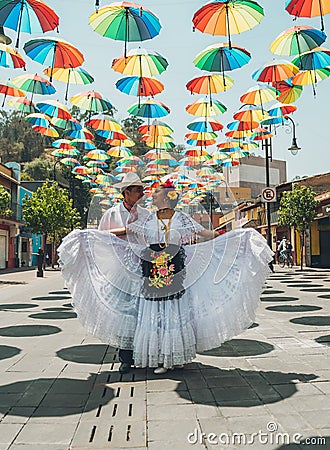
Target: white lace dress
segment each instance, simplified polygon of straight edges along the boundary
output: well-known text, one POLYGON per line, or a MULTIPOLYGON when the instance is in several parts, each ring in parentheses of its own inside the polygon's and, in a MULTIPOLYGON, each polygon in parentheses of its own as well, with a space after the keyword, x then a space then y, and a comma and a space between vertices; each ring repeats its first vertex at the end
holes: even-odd
POLYGON ((87 330, 103 341, 120 348, 133 350, 135 365, 142 367, 156 367, 163 364, 165 368, 188 363, 195 357, 196 352, 218 347, 224 342, 239 334, 253 323, 264 281, 269 270, 268 264, 272 259, 272 253, 263 237, 254 229, 241 229, 232 231, 206 242, 191 244, 202 227, 184 213, 176 211, 172 219, 168 243, 184 246, 186 255, 185 266, 184 293, 180 298, 161 301, 146 299, 142 294, 143 284, 140 255, 149 244, 164 242, 163 232, 154 213, 142 221, 138 220, 129 225, 128 241, 124 241, 108 232, 95 230, 75 230, 65 237, 58 251, 63 275, 72 294, 77 315, 87 330))

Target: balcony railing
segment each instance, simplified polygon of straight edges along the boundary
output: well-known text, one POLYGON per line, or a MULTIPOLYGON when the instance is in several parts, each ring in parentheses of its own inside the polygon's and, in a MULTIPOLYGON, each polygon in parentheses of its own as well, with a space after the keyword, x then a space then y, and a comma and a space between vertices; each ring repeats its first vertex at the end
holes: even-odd
POLYGON ((5 219, 17 221, 23 221, 22 216, 22 207, 19 203, 10 202, 8 208, 6 208, 0 209, 0 218, 5 219))

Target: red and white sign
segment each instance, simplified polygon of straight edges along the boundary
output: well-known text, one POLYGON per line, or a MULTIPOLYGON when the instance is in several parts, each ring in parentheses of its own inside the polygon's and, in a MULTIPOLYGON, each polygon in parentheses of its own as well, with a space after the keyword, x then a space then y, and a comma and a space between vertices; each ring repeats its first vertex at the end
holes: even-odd
POLYGON ((262 190, 261 199, 262 202, 276 202, 276 193, 275 189, 268 187, 262 190))

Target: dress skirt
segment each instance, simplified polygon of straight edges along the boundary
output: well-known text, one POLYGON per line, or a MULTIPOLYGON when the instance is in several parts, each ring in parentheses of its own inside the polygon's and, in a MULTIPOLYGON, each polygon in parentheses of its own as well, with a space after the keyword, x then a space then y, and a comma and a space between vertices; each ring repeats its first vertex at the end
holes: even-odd
POLYGON ((265 279, 269 271, 268 263, 272 260, 273 253, 262 236, 253 229, 240 229, 227 233, 207 242, 184 246, 186 261, 185 268, 184 291, 178 298, 155 300, 143 295, 143 279, 140 260, 145 248, 135 247, 108 232, 103 232, 96 230, 75 230, 65 237, 58 250, 63 275, 72 294, 74 306, 78 316, 86 330, 106 343, 119 348, 133 350, 135 365, 141 367, 170 367, 191 362, 196 353, 218 347, 224 342, 239 334, 250 326, 254 321, 265 279))

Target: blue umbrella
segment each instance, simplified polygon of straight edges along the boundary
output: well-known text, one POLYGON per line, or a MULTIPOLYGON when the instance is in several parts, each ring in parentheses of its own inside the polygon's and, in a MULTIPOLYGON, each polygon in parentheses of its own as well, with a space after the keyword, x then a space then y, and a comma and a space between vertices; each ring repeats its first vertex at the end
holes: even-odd
POLYGON ((170 113, 170 109, 164 104, 160 102, 157 102, 153 100, 147 100, 138 104, 134 104, 128 108, 128 113, 136 116, 148 118, 157 118, 165 116, 170 113))
POLYGON ((292 63, 296 65, 301 70, 311 70, 322 69, 330 66, 330 50, 322 47, 317 47, 312 50, 304 53, 293 59, 292 63))

